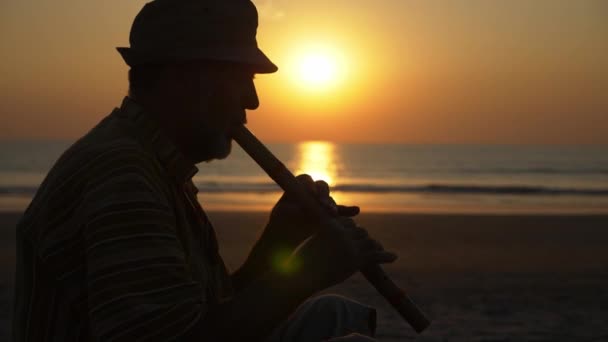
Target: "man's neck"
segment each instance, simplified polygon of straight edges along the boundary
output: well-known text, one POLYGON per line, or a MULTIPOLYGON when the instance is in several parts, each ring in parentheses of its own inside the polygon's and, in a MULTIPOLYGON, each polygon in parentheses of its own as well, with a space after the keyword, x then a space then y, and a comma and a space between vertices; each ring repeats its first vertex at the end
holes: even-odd
POLYGON ((180 111, 173 104, 169 104, 168 101, 160 100, 160 97, 144 96, 135 97, 131 95, 128 97, 143 108, 145 115, 151 116, 157 123, 161 132, 168 138, 170 142, 174 144, 177 149, 183 156, 194 164, 187 147, 188 145, 184 140, 184 136, 177 124, 178 122, 173 114, 180 111))

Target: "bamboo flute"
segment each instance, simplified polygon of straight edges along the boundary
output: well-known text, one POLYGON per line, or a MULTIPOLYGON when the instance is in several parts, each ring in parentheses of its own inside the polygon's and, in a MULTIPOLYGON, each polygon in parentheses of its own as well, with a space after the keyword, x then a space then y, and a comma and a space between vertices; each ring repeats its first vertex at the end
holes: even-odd
MULTIPOLYGON (((311 215, 328 224, 339 224, 331 219, 331 215, 318 202, 297 180, 295 176, 243 125, 238 125, 232 132, 233 138, 258 165, 286 192, 290 193, 299 200, 303 208, 311 215)), ((374 265, 360 270, 364 276, 395 309, 408 324, 419 334, 429 326, 430 322, 416 305, 401 288, 394 283, 379 265, 374 265)))

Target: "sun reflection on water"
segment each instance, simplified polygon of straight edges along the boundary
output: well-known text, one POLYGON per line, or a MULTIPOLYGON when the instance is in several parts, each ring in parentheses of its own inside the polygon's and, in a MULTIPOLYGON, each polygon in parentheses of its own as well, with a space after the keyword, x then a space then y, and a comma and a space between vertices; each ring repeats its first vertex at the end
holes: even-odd
POLYGON ((335 185, 337 174, 337 159, 335 150, 335 146, 333 143, 321 141, 311 141, 298 144, 298 153, 296 174, 301 174, 305 173, 310 175, 315 180, 323 180, 329 184, 330 186, 335 185))
MULTIPOLYGON (((340 160, 340 156, 335 144, 323 141, 307 141, 299 144, 297 148, 297 157, 295 165, 296 174, 308 174, 315 180, 322 180, 328 183, 330 187, 334 187, 341 182, 340 177, 340 172, 344 167, 340 160)), ((335 191, 332 188, 331 195, 338 204, 352 204, 352 199, 345 192, 335 191)))

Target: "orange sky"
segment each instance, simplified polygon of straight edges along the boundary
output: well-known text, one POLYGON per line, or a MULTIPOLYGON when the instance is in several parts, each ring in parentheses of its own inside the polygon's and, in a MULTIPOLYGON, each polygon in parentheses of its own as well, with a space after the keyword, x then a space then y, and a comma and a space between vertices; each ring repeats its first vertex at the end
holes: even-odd
MULTIPOLYGON (((601 0, 515 0, 509 1, 371 0, 257 0, 260 15, 259 44, 281 69, 276 75, 260 75, 256 80, 262 105, 258 110, 249 113, 250 128, 265 141, 295 141, 315 139, 345 142, 459 143, 608 143, 608 2, 601 0), (315 91, 302 85, 295 68, 298 58, 316 51, 326 51, 333 58, 339 58, 342 70, 333 85, 315 91)), ((127 89, 126 67, 113 47, 128 45, 128 35, 132 19, 146 1, 117 1, 19 0, 0 3, 0 115, 0 139, 27 138, 76 138, 84 133, 119 104, 127 89)))

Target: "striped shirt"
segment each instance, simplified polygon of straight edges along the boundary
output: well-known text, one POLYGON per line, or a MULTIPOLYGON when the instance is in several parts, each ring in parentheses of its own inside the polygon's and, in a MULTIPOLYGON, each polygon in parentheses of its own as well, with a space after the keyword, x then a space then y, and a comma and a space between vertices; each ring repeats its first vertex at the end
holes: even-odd
POLYGON ((17 226, 17 258, 13 331, 13 341, 164 341, 177 339, 205 314, 209 307, 230 297, 232 293, 230 280, 219 253, 214 232, 196 198, 197 190, 191 180, 198 169, 185 159, 161 131, 155 120, 133 101, 126 97, 121 107, 116 109, 62 155, 50 171, 17 226))

